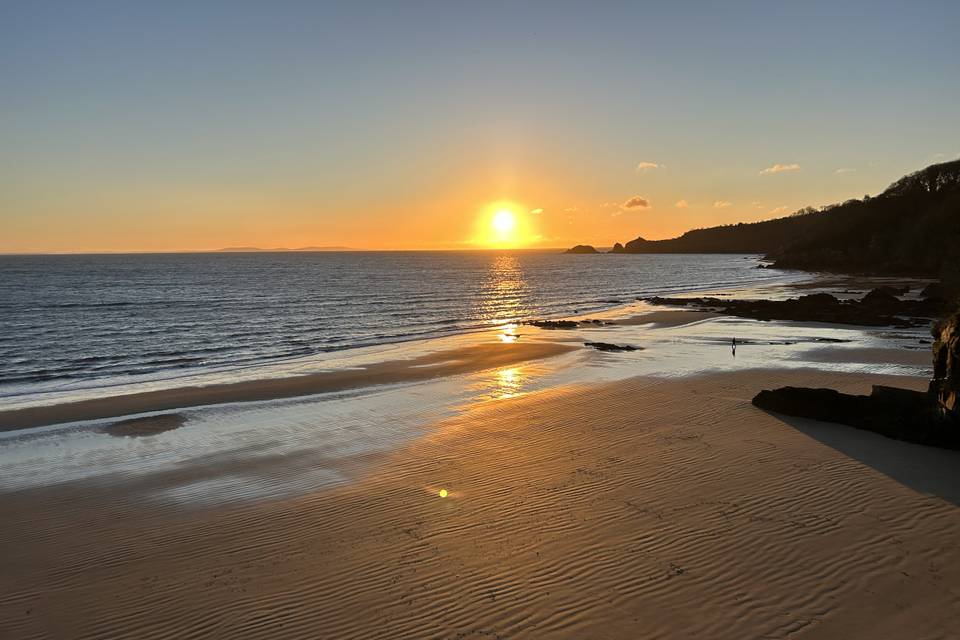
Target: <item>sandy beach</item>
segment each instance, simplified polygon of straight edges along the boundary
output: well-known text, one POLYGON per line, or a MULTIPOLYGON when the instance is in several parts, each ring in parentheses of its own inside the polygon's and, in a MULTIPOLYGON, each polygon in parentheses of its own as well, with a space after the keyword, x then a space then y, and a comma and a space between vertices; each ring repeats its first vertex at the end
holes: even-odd
MULTIPOLYGON (((756 370, 672 380, 640 378, 586 388, 564 388, 479 406, 434 426, 429 435, 388 454, 352 458, 342 462, 355 481, 338 489, 237 507, 186 508, 147 499, 157 488, 214 466, 231 473, 240 462, 204 460, 137 480, 41 488, 4 496, 0 620, 9 638, 141 638, 236 637, 291 638, 629 638, 852 638, 950 638, 960 629, 960 486, 955 475, 960 454, 896 442, 866 432, 768 415, 748 403, 756 388, 797 383, 864 392, 872 382, 923 387, 924 380, 801 371, 756 370)), ((262 472, 283 473, 308 460, 259 459, 262 472)))
POLYGON ((760 389, 794 384, 867 394, 874 383, 924 390, 930 365, 923 329, 890 330, 812 323, 768 322, 635 303, 568 330, 509 325, 459 338, 407 346, 385 361, 366 359, 305 375, 155 390, 0 412, 0 507, 3 511, 0 625, 10 638, 904 638, 952 638, 960 628, 960 453, 903 443, 855 429, 766 413, 749 402, 760 389), (599 341, 642 347, 629 353, 605 353, 586 346, 599 341), (739 351, 730 351, 730 335, 740 336, 739 351))
MULTIPOLYGON (((960 453, 898 442, 855 429, 770 414, 749 404, 757 390, 785 385, 825 387, 866 394, 873 383, 925 389, 924 365, 925 349, 908 349, 910 335, 745 320, 692 311, 646 311, 615 320, 618 324, 572 331, 507 330, 476 344, 400 360, 282 380, 158 392, 34 410, 31 420, 118 416, 149 408, 141 417, 77 423, 45 450, 29 429, 9 433, 9 445, 85 468, 83 475, 47 476, 0 493, 3 511, 0 625, 11 638, 798 638, 951 638, 960 630, 960 453), (634 354, 603 354, 581 346, 595 336, 646 345, 634 354), (317 440, 335 424, 347 433, 358 429, 335 403, 356 408, 377 430, 317 440), (383 437, 391 418, 402 424, 419 415, 418 427, 383 437), (739 356, 731 354, 723 336, 732 330, 745 338, 739 356), (364 385, 333 404, 315 401, 358 382, 364 385), (456 388, 466 390, 452 410, 433 404, 456 388), (266 418, 285 413, 301 430, 280 429, 266 418), (190 409, 205 402, 239 400, 252 404, 190 409), (89 448, 99 449, 100 473, 90 473, 89 448), (118 464, 131 456, 144 460, 138 468, 118 464), (180 457, 154 461, 179 447, 180 457), (260 409, 256 397, 274 399, 260 409)), ((6 413, 4 426, 26 414, 6 413)), ((17 453, 9 461, 30 465, 17 453)))

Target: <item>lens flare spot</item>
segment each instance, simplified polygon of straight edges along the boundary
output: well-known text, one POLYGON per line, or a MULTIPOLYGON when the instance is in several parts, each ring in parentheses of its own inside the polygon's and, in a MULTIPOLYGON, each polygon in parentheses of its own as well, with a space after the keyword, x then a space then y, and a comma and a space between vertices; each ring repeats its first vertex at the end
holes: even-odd
POLYGON ((448 492, 446 489, 442 488, 439 491, 439 495, 441 498, 445 498, 448 496, 448 492))

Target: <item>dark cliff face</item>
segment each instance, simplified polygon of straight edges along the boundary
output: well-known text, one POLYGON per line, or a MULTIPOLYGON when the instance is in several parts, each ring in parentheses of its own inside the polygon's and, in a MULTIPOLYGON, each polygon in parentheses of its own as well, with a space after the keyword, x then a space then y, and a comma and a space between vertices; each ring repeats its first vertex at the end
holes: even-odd
POLYGON ((617 242, 612 248, 610 252, 611 253, 625 253, 625 251, 624 247, 621 243, 617 242))
POLYGON ((930 386, 931 393, 936 399, 942 412, 956 420, 960 420, 960 311, 938 323, 935 330, 937 338, 933 346, 934 370, 934 376, 930 386))

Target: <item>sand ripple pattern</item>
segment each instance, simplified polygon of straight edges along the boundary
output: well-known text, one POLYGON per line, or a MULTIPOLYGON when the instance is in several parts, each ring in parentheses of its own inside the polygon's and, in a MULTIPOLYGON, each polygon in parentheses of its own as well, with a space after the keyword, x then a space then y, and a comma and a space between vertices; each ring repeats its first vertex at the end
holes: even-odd
MULTIPOLYGON (((956 638, 960 629, 960 513, 955 502, 917 489, 926 480, 934 493, 957 483, 958 455, 890 441, 849 429, 828 443, 834 429, 788 424, 749 405, 754 387, 776 383, 821 384, 862 391, 864 378, 835 373, 793 372, 731 374, 669 381, 642 379, 589 388, 561 389, 483 405, 441 424, 427 437, 386 457, 354 460, 351 486, 242 507, 186 508, 181 503, 143 504, 151 486, 76 485, 7 496, 3 505, 0 623, 6 638, 458 638, 956 638), (900 460, 895 472, 876 460, 900 460), (438 498, 439 487, 449 488, 450 497, 438 498)), ((280 458, 270 467, 280 475, 288 468, 280 458)))

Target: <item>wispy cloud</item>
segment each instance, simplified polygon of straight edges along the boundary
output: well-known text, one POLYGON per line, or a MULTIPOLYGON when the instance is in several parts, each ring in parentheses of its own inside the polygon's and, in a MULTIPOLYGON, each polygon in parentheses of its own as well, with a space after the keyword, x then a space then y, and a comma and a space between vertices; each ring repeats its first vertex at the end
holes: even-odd
POLYGON ((676 207, 674 208, 686 208, 689 206, 687 201, 685 199, 681 199, 676 202, 674 206, 676 207))
POLYGON ((621 206, 624 209, 644 209, 649 208, 650 205, 648 200, 640 196, 633 196, 624 202, 621 206))
POLYGON ((663 167, 661 165, 655 162, 645 161, 641 161, 636 167, 636 171, 639 173, 645 173, 651 170, 663 167))
POLYGON ((764 175, 795 171, 800 170, 800 164, 781 164, 777 163, 760 171, 760 175, 764 175))
POLYGON ((852 173, 856 171, 856 169, 854 168, 839 168, 834 171, 834 175, 839 175, 843 174, 852 173))
POLYGON ((534 215, 538 215, 543 213, 543 209, 541 208, 535 208, 531 210, 530 209, 530 214, 534 215))
POLYGON ((771 215, 778 215, 786 212, 788 207, 784 206, 779 206, 769 211, 770 216, 771 215))
POLYGON ((751 202, 751 206, 756 209, 763 209, 764 207, 762 203, 758 201, 751 202))
POLYGON ((733 205, 731 204, 733 203, 726 201, 722 201, 718 200, 713 203, 713 207, 718 209, 727 208, 733 205))

